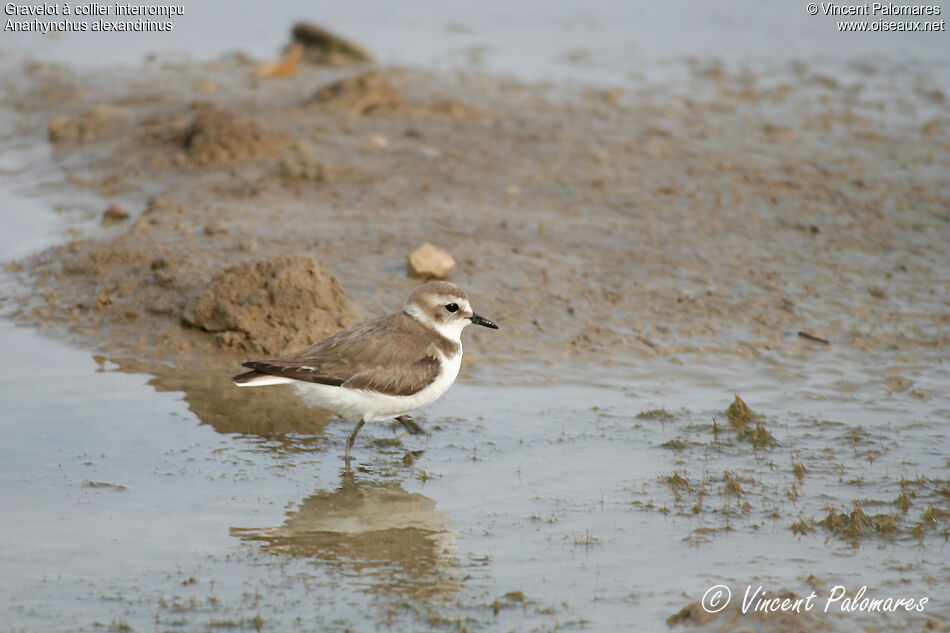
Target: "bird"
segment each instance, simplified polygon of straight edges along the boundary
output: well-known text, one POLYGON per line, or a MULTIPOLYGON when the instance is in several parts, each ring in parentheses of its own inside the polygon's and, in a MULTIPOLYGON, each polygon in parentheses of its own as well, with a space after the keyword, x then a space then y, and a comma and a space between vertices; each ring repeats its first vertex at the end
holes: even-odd
POLYGON ((301 350, 279 358, 246 361, 242 365, 251 370, 231 378, 239 387, 254 387, 286 384, 292 387, 307 405, 326 409, 356 424, 346 442, 345 458, 346 470, 350 467, 351 451, 359 431, 366 422, 379 422, 394 418, 412 431, 407 414, 431 404, 445 393, 455 381, 460 368, 463 351, 461 341, 462 332, 470 323, 498 330, 498 324, 475 313, 466 294, 456 284, 434 280, 415 287, 398 312, 355 324, 301 350))

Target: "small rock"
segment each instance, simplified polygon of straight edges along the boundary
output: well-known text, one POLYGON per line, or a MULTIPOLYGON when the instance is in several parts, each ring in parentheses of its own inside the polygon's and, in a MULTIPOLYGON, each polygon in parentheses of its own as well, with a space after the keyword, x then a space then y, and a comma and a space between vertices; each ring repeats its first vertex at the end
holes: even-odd
POLYGON ((103 214, 103 219, 109 221, 115 221, 126 220, 131 216, 129 212, 122 204, 113 204, 106 209, 103 214))
POLYGON ((254 254, 258 252, 260 247, 258 241, 251 239, 241 243, 240 248, 241 251, 247 254, 254 254))
POLYGON ((409 262, 410 274, 416 277, 436 278, 441 279, 455 266, 455 260, 448 252, 429 243, 425 243, 410 254, 409 262))

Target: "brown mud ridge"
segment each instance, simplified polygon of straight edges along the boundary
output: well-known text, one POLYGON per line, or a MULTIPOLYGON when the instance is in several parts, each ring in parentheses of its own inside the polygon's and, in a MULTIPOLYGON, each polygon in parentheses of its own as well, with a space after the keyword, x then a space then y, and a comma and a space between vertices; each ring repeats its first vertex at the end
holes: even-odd
POLYGON ((407 275, 407 254, 427 241, 446 249, 459 263, 448 278, 468 290, 479 310, 501 322, 503 337, 471 332, 470 356, 499 362, 665 357, 678 362, 707 355, 794 357, 828 340, 834 348, 934 356, 950 346, 947 274, 950 269, 950 111, 940 93, 907 96, 941 113, 931 120, 886 115, 891 105, 863 96, 860 85, 846 85, 800 65, 779 79, 695 66, 689 97, 655 87, 626 93, 529 85, 494 77, 364 67, 346 70, 302 66, 293 78, 255 78, 250 61, 234 56, 203 65, 150 65, 139 70, 82 76, 60 66, 33 64, 4 84, 3 103, 15 113, 17 135, 46 135, 55 164, 47 191, 84 200, 71 207, 98 216, 111 204, 123 204, 130 217, 114 212, 86 235, 7 266, 28 290, 3 302, 2 310, 20 322, 65 333, 110 356, 163 365, 232 367, 243 357, 294 350, 360 318, 393 310, 416 282, 407 275))

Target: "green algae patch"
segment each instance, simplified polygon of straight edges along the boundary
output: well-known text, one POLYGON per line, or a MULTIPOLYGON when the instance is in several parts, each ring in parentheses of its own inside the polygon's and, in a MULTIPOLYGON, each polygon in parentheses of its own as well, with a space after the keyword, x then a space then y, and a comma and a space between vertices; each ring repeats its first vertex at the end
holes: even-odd
POLYGON ((752 411, 748 405, 736 394, 733 402, 725 411, 731 427, 736 432, 737 440, 751 443, 754 449, 773 447, 778 443, 774 436, 767 430, 763 416, 752 411))
POLYGON ((662 422, 671 421, 674 419, 674 415, 663 408, 659 409, 654 409, 642 411, 636 415, 637 418, 643 420, 658 420, 662 422))
POLYGON ((809 534, 815 530, 814 522, 803 517, 791 524, 790 528, 793 533, 800 535, 809 534))
POLYGON ((892 513, 886 513, 871 515, 867 514, 860 503, 854 502, 852 512, 839 511, 832 507, 827 508, 828 513, 818 524, 837 536, 856 544, 862 539, 876 535, 881 536, 896 536, 901 531, 897 521, 897 515, 892 513))
POLYGON ((736 393, 733 403, 726 409, 726 414, 730 422, 734 428, 740 428, 745 427, 756 419, 757 416, 740 397, 736 393))

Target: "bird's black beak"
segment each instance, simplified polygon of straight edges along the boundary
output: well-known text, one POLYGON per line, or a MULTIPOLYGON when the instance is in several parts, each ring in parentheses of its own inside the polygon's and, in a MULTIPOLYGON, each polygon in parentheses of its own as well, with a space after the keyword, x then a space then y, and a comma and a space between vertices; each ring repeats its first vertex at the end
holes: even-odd
POLYGON ((494 329, 499 329, 499 327, 496 323, 477 314, 473 314, 469 319, 474 324, 483 326, 494 329))

